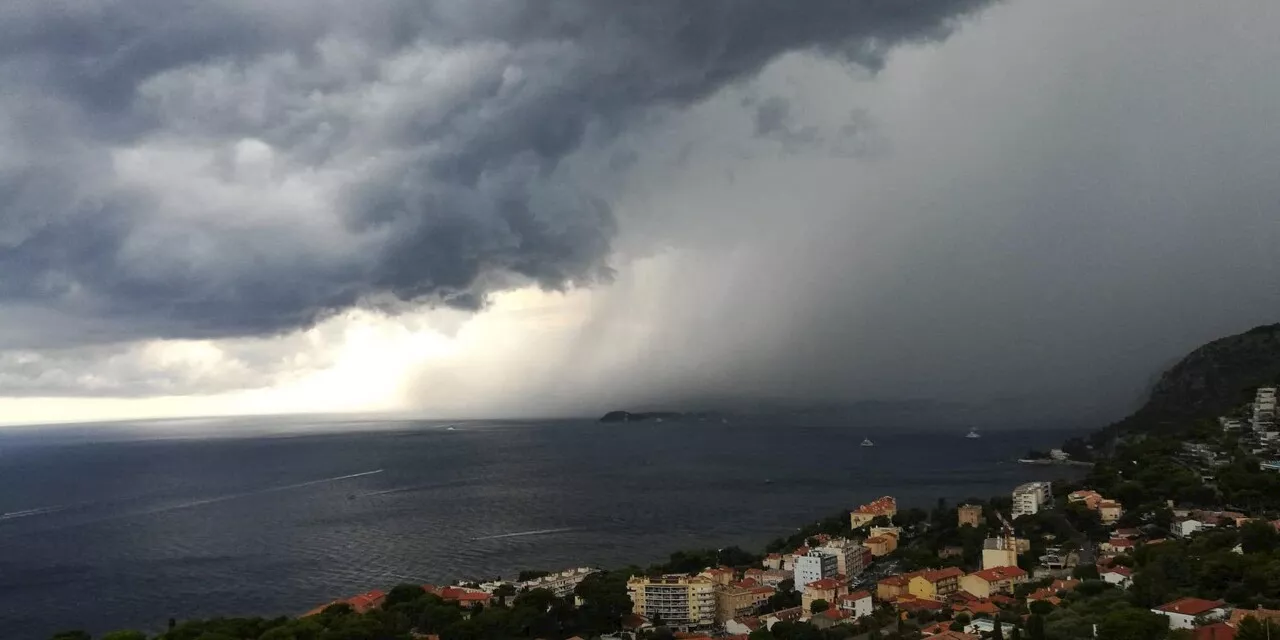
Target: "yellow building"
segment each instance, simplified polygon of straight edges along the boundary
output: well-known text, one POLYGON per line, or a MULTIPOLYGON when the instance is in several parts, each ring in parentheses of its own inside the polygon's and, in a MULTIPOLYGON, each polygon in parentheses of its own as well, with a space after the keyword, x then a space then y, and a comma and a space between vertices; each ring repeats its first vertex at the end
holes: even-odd
POLYGON ((866 539, 863 544, 870 550, 873 557, 880 557, 893 552, 898 547, 898 539, 896 535, 890 534, 885 534, 874 536, 866 539))
POLYGON ((915 574, 898 574, 889 576, 877 582, 876 591, 876 598, 883 602, 891 602, 899 597, 908 593, 908 588, 910 580, 915 574))
POLYGON ((958 568, 950 567, 942 569, 921 572, 911 577, 908 583, 908 592, 917 598, 931 600, 940 600, 956 592, 959 588, 959 581, 965 573, 958 568))
POLYGON ((958 526, 966 526, 978 527, 982 523, 983 515, 983 509, 981 505, 970 505, 966 504, 957 508, 958 526))
POLYGON ((1098 509, 1101 523, 1105 525, 1109 525, 1114 523, 1120 519, 1123 514, 1123 509, 1121 503, 1111 500, 1104 500, 1099 503, 1098 509))
POLYGON ((1016 586, 1029 581, 1027 572, 1015 566, 1003 566, 974 572, 961 578, 960 583, 962 590, 978 598, 987 598, 998 593, 1012 594, 1016 586))
POLYGON ((805 612, 810 611, 811 605, 814 601, 823 600, 834 608, 839 597, 848 593, 848 587, 845 581, 834 578, 826 578, 806 584, 802 596, 802 607, 805 612))
POLYGON ((653 578, 634 576, 627 583, 628 594, 633 603, 633 613, 651 619, 659 619, 666 625, 674 629, 684 630, 709 627, 715 623, 717 605, 714 582, 705 576, 690 576, 677 574, 653 578))
POLYGON ((1010 538, 998 537, 985 539, 982 555, 982 569, 986 570, 997 567, 1016 566, 1018 553, 1016 540, 1011 543, 1010 538))
POLYGON ((753 615, 758 612, 775 592, 773 588, 761 586, 747 587, 731 585, 716 588, 715 592, 716 608, 715 620, 717 624, 723 624, 727 621, 736 617, 753 615))
POLYGON ((724 567, 708 568, 703 570, 699 575, 711 579, 717 586, 726 586, 733 582, 735 578, 735 572, 732 568, 724 567))
POLYGON ((893 518, 897 512, 895 499, 889 496, 885 496, 861 506, 850 513, 851 528, 857 529, 870 523, 878 517, 893 518))

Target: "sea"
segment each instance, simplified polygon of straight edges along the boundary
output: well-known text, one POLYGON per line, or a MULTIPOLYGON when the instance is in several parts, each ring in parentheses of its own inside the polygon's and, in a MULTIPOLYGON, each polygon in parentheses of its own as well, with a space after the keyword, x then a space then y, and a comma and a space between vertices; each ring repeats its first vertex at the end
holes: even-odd
POLYGON ((981 439, 965 438, 965 428, 886 428, 818 418, 778 416, 614 424, 583 420, 473 421, 462 422, 304 417, 187 420, 0 429, 0 625, 6 640, 44 639, 59 630, 163 629, 169 618, 259 615, 295 615, 328 601, 398 584, 512 577, 521 569, 556 570, 580 566, 611 567, 658 562, 675 550, 739 545, 753 550, 799 526, 887 494, 907 508, 1008 493, 1019 482, 1079 477, 1076 468, 1017 465, 1016 458, 1031 448, 1047 449, 1080 432, 1053 428, 983 430, 981 439))

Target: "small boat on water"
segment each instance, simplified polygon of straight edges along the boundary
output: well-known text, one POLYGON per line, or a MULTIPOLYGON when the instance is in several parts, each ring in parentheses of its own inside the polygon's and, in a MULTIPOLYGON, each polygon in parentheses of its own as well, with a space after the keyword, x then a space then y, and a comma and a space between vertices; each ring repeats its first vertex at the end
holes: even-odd
POLYGON ((981 435, 977 433, 976 429, 971 428, 965 437, 971 439, 976 439, 981 437, 981 435))
POLYGON ((867 438, 862 441, 861 446, 864 447, 873 447, 874 443, 868 438, 867 438))
POLYGON ((445 430, 450 431, 454 431, 457 429, 453 426, 450 426, 445 430))

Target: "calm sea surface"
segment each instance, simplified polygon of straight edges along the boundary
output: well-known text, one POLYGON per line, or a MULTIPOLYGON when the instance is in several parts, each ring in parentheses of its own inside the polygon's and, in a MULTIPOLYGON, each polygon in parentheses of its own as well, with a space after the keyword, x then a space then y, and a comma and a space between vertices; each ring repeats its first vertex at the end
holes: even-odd
POLYGON ((59 629, 161 628, 169 617, 297 613, 335 598, 406 581, 430 582, 512 575, 520 568, 557 569, 582 565, 647 564, 681 548, 741 545, 753 548, 808 521, 888 493, 909 507, 1004 493, 1019 482, 1066 476, 1068 469, 1020 466, 1011 461, 1030 447, 1048 448, 1072 433, 1057 430, 989 431, 980 439, 964 439, 962 430, 881 430, 810 418, 612 425, 581 421, 436 423, 428 422, 362 422, 279 418, 0 430, 0 624, 7 640, 42 639, 59 629), (877 446, 858 446, 869 435, 877 446))

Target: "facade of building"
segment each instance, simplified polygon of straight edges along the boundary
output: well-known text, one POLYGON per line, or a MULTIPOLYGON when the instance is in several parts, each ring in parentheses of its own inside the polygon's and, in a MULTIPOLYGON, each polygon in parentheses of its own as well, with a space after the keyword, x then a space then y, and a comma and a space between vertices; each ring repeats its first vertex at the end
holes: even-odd
POLYGON ((1257 389, 1253 407, 1252 426, 1255 431, 1262 432, 1268 432, 1276 430, 1277 399, 1277 389, 1273 387, 1266 387, 1257 389))
POLYGON ((981 505, 972 505, 966 504, 957 508, 958 527, 968 526, 977 527, 981 524, 983 517, 983 510, 981 505))
POLYGON ((722 625, 734 618, 754 615, 764 606, 775 592, 773 588, 761 586, 749 587, 730 585, 716 588, 715 593, 716 608, 715 619, 716 623, 722 625))
POLYGON ((907 594, 908 584, 910 580, 909 575, 892 575, 878 581, 876 587, 876 593, 875 598, 883 602, 890 602, 902 596, 907 594))
POLYGON ((833 578, 839 573, 837 555, 814 549, 802 556, 797 557, 795 561, 794 576, 795 589, 801 593, 805 593, 807 584, 827 578, 833 578))
POLYGON ((960 586, 960 579, 964 576, 964 572, 958 568, 951 567, 942 569, 921 572, 911 578, 908 583, 908 592, 917 598, 931 600, 941 600, 959 590, 960 586))
POLYGON ((558 597, 565 597, 572 594, 577 586, 588 576, 600 570, 588 567, 580 567, 555 573, 539 578, 514 584, 518 590, 531 589, 545 589, 550 591, 558 597))
POLYGON ((1197 618, 1209 621, 1225 620, 1230 614, 1230 610, 1223 601, 1213 601, 1196 598, 1183 598, 1150 610, 1156 613, 1165 616, 1169 619, 1169 629, 1195 629, 1197 618))
POLYGON ((1123 509, 1120 502, 1112 500, 1103 500, 1099 505, 1098 509, 1100 518, 1102 524, 1107 525, 1113 524, 1119 520, 1123 514, 1123 509))
POLYGON ((881 557, 890 553, 897 549, 898 545, 898 536, 890 534, 868 537, 863 543, 870 551, 873 557, 881 557))
POLYGON ((851 512, 851 528, 856 529, 869 524, 878 517, 884 517, 892 519, 897 514, 896 501, 892 496, 884 496, 870 503, 862 505, 851 512))
POLYGON ((837 559, 837 572, 851 578, 862 573, 865 567, 865 559, 868 554, 867 549, 860 544, 851 540, 841 538, 829 540, 824 546, 818 547, 818 551, 834 555, 837 559))
POLYGON ((628 581, 628 593, 633 603, 633 613, 651 619, 659 619, 666 625, 674 629, 685 630, 710 627, 715 623, 717 605, 714 584, 710 579, 702 576, 668 575, 656 578, 637 576, 628 581))
POLYGON ((725 567, 719 567, 715 568, 708 568, 697 574, 711 579, 714 584, 718 586, 727 586, 735 581, 735 570, 725 567))
POLYGON ((961 588, 969 594, 979 598, 988 598, 995 594, 1002 593, 1010 594, 1014 592, 1015 586, 1028 582, 1028 573, 1014 565, 981 570, 965 576, 961 580, 961 588))
POLYGON ((874 611, 872 595, 866 591, 857 591, 857 592, 846 594, 839 597, 836 602, 836 606, 842 610, 849 612, 855 620, 865 616, 870 616, 874 611))
POLYGON ((805 611, 809 611, 813 602, 821 600, 834 607, 839 597, 848 593, 848 586, 847 581, 831 577, 812 582, 806 585, 802 595, 802 607, 805 611))
POLYGON ((1068 496, 1068 502, 1073 504, 1082 503, 1091 510, 1097 509, 1099 504, 1104 499, 1101 494, 1091 490, 1079 490, 1070 493, 1068 496))
POLYGON ((985 539, 982 555, 982 570, 998 567, 1017 566, 1017 546, 1016 542, 1011 543, 1009 538, 998 537, 985 539))
POLYGON ((1013 503, 1012 512, 1013 518, 1037 513, 1042 510, 1052 506, 1052 494, 1051 483, 1046 481, 1023 483, 1015 488, 1012 494, 1013 503))

